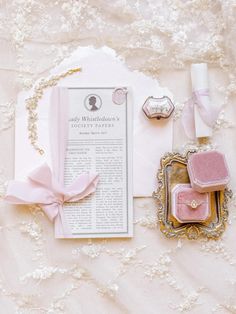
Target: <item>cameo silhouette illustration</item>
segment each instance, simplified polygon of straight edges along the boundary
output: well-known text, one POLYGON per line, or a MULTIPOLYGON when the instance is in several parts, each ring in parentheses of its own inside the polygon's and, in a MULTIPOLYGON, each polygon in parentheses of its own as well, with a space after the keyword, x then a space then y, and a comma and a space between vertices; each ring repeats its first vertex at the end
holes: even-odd
POLYGON ((89 94, 85 99, 84 103, 87 110, 92 111, 96 111, 100 109, 102 105, 102 101, 100 97, 101 96, 99 96, 95 94, 89 94))

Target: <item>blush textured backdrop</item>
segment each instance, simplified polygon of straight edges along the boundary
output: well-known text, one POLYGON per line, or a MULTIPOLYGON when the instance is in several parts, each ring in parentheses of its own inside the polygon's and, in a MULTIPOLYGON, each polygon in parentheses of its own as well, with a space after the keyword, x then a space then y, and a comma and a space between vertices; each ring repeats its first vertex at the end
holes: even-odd
MULTIPOLYGON (((0 145, 1 150, 0 179, 1 194, 5 192, 5 184, 13 175, 14 153, 14 113, 18 92, 30 89, 36 80, 47 76, 50 70, 71 54, 79 46, 93 45, 99 47, 106 45, 112 48, 125 59, 129 67, 140 71, 157 79, 175 95, 177 109, 175 113, 174 148, 179 150, 195 147, 196 143, 187 141, 182 129, 180 120, 183 103, 190 95, 191 88, 190 75, 190 62, 207 62, 209 66, 209 78, 211 99, 217 105, 223 106, 214 129, 214 136, 211 146, 225 152, 230 169, 232 190, 236 192, 236 166, 235 130, 236 114, 235 99, 236 89, 236 4, 234 0, 126 0, 113 1, 97 0, 40 0, 10 0, 0 3, 0 145)), ((236 216, 235 195, 229 207, 230 213, 227 229, 220 241, 209 241, 167 240, 158 230, 155 203, 151 198, 134 199, 135 235, 132 240, 54 240, 53 227, 38 207, 10 206, 1 201, 0 222, 0 297, 1 313, 36 314, 95 314, 111 314, 214 313, 236 313, 236 216)))

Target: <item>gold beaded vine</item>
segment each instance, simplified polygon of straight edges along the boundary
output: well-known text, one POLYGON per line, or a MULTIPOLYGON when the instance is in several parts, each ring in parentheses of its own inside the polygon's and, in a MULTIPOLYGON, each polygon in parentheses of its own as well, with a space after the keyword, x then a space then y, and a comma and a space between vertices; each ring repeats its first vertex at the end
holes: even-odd
POLYGON ((38 117, 36 110, 37 110, 39 100, 42 98, 44 90, 50 87, 52 87, 56 85, 60 79, 62 79, 68 76, 81 71, 83 69, 79 68, 75 68, 67 71, 61 74, 53 76, 47 80, 46 79, 42 79, 34 89, 33 96, 29 97, 31 98, 26 99, 26 109, 28 113, 28 130, 29 134, 28 137, 30 141, 31 144, 38 153, 42 155, 44 154, 44 151, 37 142, 38 140, 38 129, 37 125, 38 117))

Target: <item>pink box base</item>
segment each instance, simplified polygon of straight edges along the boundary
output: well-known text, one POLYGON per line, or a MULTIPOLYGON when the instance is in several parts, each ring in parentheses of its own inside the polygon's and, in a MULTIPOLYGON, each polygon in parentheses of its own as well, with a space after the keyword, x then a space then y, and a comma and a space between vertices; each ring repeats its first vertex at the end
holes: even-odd
POLYGON ((196 191, 191 188, 190 184, 178 184, 173 188, 172 193, 172 214, 178 222, 183 223, 203 222, 207 220, 210 216, 211 211, 210 208, 210 197, 209 193, 200 193, 196 191))

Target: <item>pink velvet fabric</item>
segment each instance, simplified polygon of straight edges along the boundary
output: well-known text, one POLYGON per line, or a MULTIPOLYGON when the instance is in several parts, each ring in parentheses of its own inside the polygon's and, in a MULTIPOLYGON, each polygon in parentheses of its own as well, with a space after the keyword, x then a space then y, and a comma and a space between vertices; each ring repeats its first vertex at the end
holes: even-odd
POLYGON ((175 218, 181 223, 194 222, 202 222, 206 220, 210 215, 210 197, 209 193, 200 193, 193 190, 189 184, 179 184, 172 190, 172 213, 175 218), (192 208, 190 204, 192 201, 196 201, 198 205, 196 208, 192 208))
POLYGON ((224 155, 216 151, 208 151, 204 152, 196 153, 190 156, 188 163, 188 171, 192 187, 196 190, 200 192, 209 192, 214 191, 221 190, 225 188, 229 181, 229 174, 228 169, 224 155))

